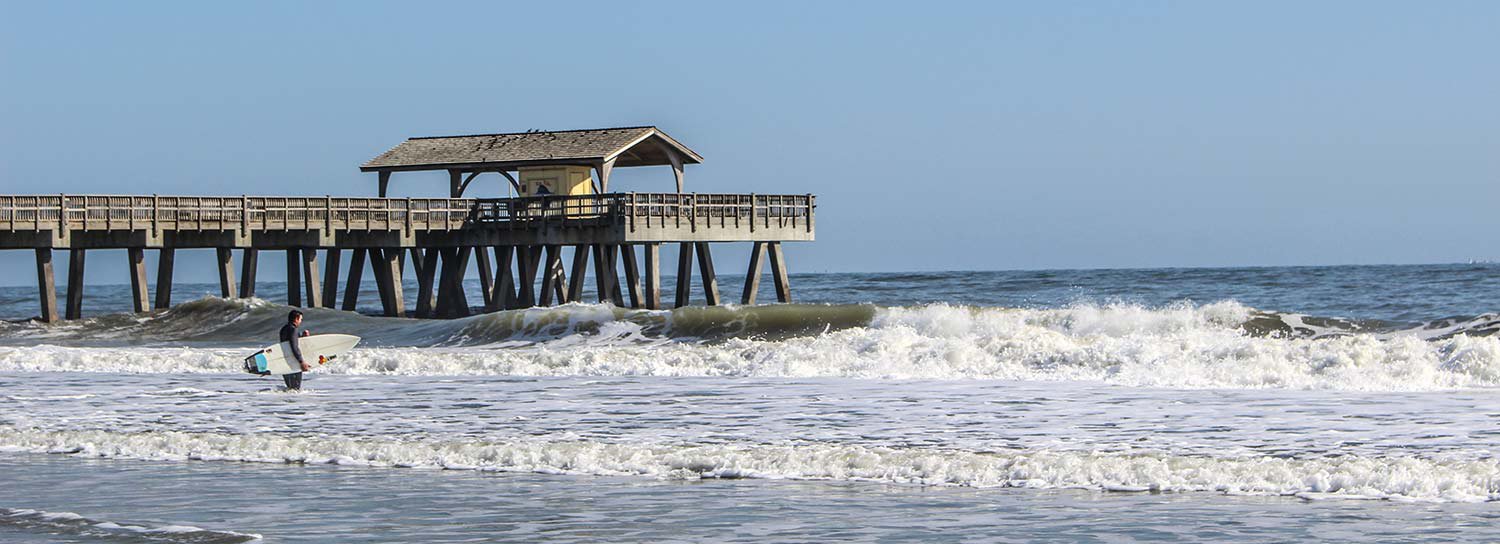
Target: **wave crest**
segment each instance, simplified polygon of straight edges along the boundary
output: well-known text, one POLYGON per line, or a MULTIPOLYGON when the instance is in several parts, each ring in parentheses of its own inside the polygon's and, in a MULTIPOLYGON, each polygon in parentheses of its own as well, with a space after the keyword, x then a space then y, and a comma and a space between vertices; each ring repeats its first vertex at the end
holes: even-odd
POLYGON ((1159 452, 1107 452, 1040 450, 1004 450, 982 452, 841 445, 686 445, 532 440, 432 442, 322 437, 165 432, 131 434, 102 431, 40 431, 0 428, 0 442, 7 451, 59 453, 108 458, 326 464, 574 474, 651 476, 661 478, 744 478, 865 481, 905 484, 982 487, 1071 488, 1118 491, 1199 492, 1332 498, 1475 502, 1500 499, 1500 464, 1494 460, 1464 461, 1411 457, 1377 458, 1350 456, 1306 459, 1186 456, 1159 452))

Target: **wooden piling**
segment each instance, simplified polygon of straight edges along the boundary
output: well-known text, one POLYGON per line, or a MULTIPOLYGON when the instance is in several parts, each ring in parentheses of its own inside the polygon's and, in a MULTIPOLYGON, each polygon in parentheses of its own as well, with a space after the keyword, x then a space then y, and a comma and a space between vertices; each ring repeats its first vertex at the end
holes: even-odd
POLYGON ((433 248, 424 253, 422 260, 413 262, 421 262, 420 266, 417 270, 418 276, 418 291, 416 305, 414 312, 415 317, 424 318, 430 318, 435 316, 434 307, 434 286, 435 276, 438 270, 438 261, 441 256, 441 249, 433 248))
POLYGON ((623 260, 627 289, 631 308, 642 308, 642 302, 641 285, 634 246, 626 244, 617 246, 623 260))
POLYGON ((706 304, 710 306, 715 306, 720 304, 719 290, 709 244, 705 242, 698 242, 696 247, 700 272, 700 280, 704 289, 706 304))
POLYGON ((250 298, 255 296, 256 280, 258 265, 258 250, 253 248, 244 248, 242 252, 240 298, 250 298))
POLYGON ((646 243, 644 247, 644 265, 645 279, 644 284, 645 308, 653 310, 661 309, 660 251, 660 243, 646 243))
POLYGON ((780 242, 768 242, 769 259, 773 280, 779 303, 790 303, 791 299, 787 268, 780 242))
POLYGON ((298 248, 286 249, 286 278, 287 304, 291 306, 300 306, 302 303, 301 288, 301 274, 300 270, 301 250, 298 248))
POLYGON ((495 257, 494 263, 496 281, 494 286, 490 305, 486 308, 487 312, 502 310, 514 309, 517 303, 515 289, 515 279, 516 275, 512 270, 514 259, 514 246, 503 245, 494 247, 495 257))
MULTIPOLYGON (((40 311, 39 319, 44 322, 50 323, 59 321, 56 292, 52 249, 48 247, 35 249, 35 256, 37 275, 40 311)), ((70 278, 72 273, 70 269, 70 278)))
POLYGON ((494 286, 494 272, 491 260, 490 248, 486 246, 475 246, 473 250, 480 281, 482 298, 484 303, 484 308, 490 308, 493 304, 493 299, 495 291, 494 286))
POLYGON ((526 308, 535 307, 537 300, 535 294, 536 264, 539 260, 532 257, 538 250, 533 246, 521 245, 516 247, 516 255, 518 276, 517 281, 518 290, 517 303, 517 308, 526 308))
POLYGON ((460 247, 455 249, 456 266, 450 279, 453 283, 451 289, 452 299, 448 317, 467 317, 471 314, 467 297, 463 283, 467 274, 469 262, 472 254, 472 247, 460 247))
MULTIPOLYGON (((138 247, 127 248, 128 270, 131 282, 131 293, 132 305, 134 312, 139 313, 146 312, 150 306, 150 301, 146 277, 145 256, 144 248, 138 247)), ((50 256, 48 261, 50 266, 50 256)))
POLYGON ((338 248, 330 248, 325 250, 325 257, 322 292, 322 306, 328 308, 337 308, 337 290, 339 279, 342 250, 338 248))
POLYGON ((316 248, 305 248, 302 252, 302 270, 304 275, 306 294, 305 307, 311 308, 322 307, 322 290, 321 292, 316 248))
POLYGON ((174 248, 163 248, 159 250, 154 309, 168 309, 171 304, 171 295, 175 253, 174 248))
POLYGON ((216 248, 216 260, 221 297, 226 298, 234 297, 236 292, 234 272, 233 269, 233 255, 232 248, 225 247, 216 248))
POLYGON ((70 256, 66 304, 66 319, 73 320, 81 318, 81 310, 84 281, 85 259, 85 248, 72 248, 70 252, 70 256))
POLYGON ((752 249, 746 274, 744 288, 740 304, 751 305, 755 303, 760 285, 762 264, 766 252, 764 242, 754 242, 752 249))
POLYGON ((366 258, 367 251, 363 248, 352 248, 351 253, 351 260, 341 309, 345 311, 356 311, 366 258))
POLYGON ((587 271, 588 261, 590 251, 588 245, 581 244, 573 246, 573 259, 571 265, 571 276, 568 284, 567 297, 569 301, 576 302, 581 300, 587 271))
POLYGON ((691 276, 694 243, 688 242, 681 242, 679 246, 678 266, 677 267, 675 307, 683 307, 690 304, 691 276))
POLYGON ((397 317, 404 315, 404 298, 399 280, 400 248, 370 248, 370 256, 374 267, 378 285, 380 289, 383 309, 386 316, 397 317))
POLYGON ((611 261, 609 253, 604 244, 593 244, 590 248, 594 262, 594 272, 596 284, 597 301, 602 302, 611 301, 615 298, 612 291, 611 272, 611 261))
POLYGON ((544 247, 545 256, 542 266, 542 278, 539 305, 544 306, 552 306, 555 299, 558 304, 566 303, 566 294, 562 288, 561 247, 556 245, 548 245, 544 247))
POLYGON ((548 246, 556 249, 555 259, 549 249, 548 265, 555 277, 553 284, 553 294, 557 304, 565 304, 571 302, 568 291, 568 278, 563 261, 563 246, 548 246))
POLYGON ((402 281, 403 272, 400 265, 401 248, 387 248, 381 253, 384 260, 381 264, 388 277, 388 285, 387 289, 390 293, 391 307, 387 312, 387 316, 399 317, 405 314, 405 302, 402 281))

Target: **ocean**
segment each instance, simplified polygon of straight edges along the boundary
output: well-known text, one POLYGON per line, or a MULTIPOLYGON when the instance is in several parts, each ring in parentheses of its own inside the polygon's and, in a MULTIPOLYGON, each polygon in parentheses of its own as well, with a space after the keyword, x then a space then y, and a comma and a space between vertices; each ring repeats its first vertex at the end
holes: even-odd
MULTIPOLYGON (((795 304, 642 311, 589 303, 506 312, 448 321, 376 318, 378 296, 365 292, 361 313, 308 309, 308 329, 364 336, 357 350, 308 376, 301 393, 238 370, 249 350, 271 343, 288 310, 281 285, 262 281, 257 299, 220 299, 215 285, 177 285, 178 306, 144 315, 130 314, 126 286, 88 286, 85 320, 36 324, 34 288, 0 289, 0 542, 828 542, 1097 542, 1355 540, 1404 542, 1500 540, 1494 501, 1500 498, 1500 314, 1500 265, 1426 265, 792 275, 795 304)), ((722 291, 737 294, 743 278, 720 276, 722 291)))

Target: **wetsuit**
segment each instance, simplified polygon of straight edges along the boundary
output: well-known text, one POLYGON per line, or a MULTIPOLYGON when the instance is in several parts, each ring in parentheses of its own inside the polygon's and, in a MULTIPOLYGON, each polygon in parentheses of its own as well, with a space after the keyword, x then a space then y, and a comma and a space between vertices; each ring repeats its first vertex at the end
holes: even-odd
MULTIPOLYGON (((298 339, 299 332, 299 328, 291 323, 287 323, 280 329, 280 342, 285 342, 290 344, 291 350, 291 358, 288 362, 299 368, 303 360, 298 339)), ((283 375, 284 381, 287 388, 293 390, 300 390, 302 379, 302 372, 297 372, 283 375)))

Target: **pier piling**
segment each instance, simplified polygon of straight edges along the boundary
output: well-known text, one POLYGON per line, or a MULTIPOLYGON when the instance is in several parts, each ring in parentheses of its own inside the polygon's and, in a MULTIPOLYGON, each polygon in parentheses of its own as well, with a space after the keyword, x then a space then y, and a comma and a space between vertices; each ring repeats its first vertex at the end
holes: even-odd
POLYGON ((219 247, 215 248, 217 269, 220 288, 220 296, 224 298, 234 297, 236 293, 234 272, 233 267, 233 250, 229 247, 219 247))
POLYGON ((343 311, 356 311, 358 299, 365 264, 367 251, 363 248, 353 248, 351 252, 351 258, 342 306, 343 311))
POLYGON ((35 257, 38 281, 38 285, 40 312, 39 319, 44 322, 56 322, 59 318, 57 305, 52 248, 35 248, 35 257))
POLYGON ((128 272, 130 277, 132 308, 135 313, 143 313, 150 309, 150 301, 146 276, 145 257, 144 247, 129 247, 127 251, 128 272))
POLYGON ((337 293, 341 262, 342 250, 338 248, 330 248, 325 251, 325 258, 321 301, 323 307, 332 309, 337 307, 337 293))
POLYGON ((300 261, 301 261, 301 248, 291 248, 286 250, 286 266, 287 304, 294 307, 302 305, 300 261))
POLYGON ((716 306, 720 304, 719 291, 709 244, 704 242, 697 242, 696 249, 700 273, 700 279, 704 291, 706 304, 710 306, 716 306))
POLYGON ((242 271, 240 279, 241 281, 239 293, 239 298, 250 298, 255 296, 256 279, 258 268, 258 250, 253 248, 244 248, 242 251, 242 271))
POLYGON ((766 251, 764 242, 754 242, 747 269, 744 287, 741 299, 741 305, 754 305, 760 285, 762 264, 766 251))
POLYGON ((154 309, 168 309, 171 305, 171 297, 175 258, 175 250, 171 248, 162 248, 159 252, 157 267, 157 276, 154 309))
POLYGON ((645 280, 644 284, 645 308, 653 310, 661 310, 660 243, 646 243, 644 247, 645 280))
POLYGON ((675 307, 684 307, 690 304, 691 282, 691 277, 694 243, 690 242, 683 242, 679 244, 678 266, 677 266, 675 307))
POLYGON ((73 320, 81 318, 86 250, 81 248, 76 248, 69 251, 70 255, 66 302, 66 319, 73 320))

